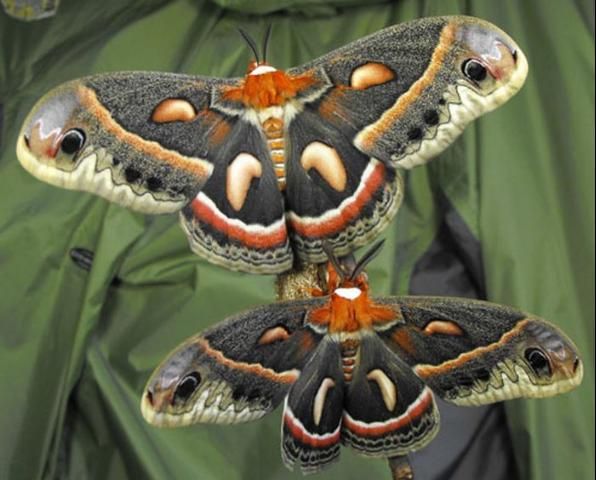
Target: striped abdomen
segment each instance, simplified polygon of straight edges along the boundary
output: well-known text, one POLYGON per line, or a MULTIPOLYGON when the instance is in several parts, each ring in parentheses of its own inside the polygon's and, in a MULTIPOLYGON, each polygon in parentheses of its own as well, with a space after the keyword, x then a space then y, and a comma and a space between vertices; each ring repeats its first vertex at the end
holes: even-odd
POLYGON ((360 341, 355 339, 347 339, 342 341, 340 345, 342 362, 342 367, 344 379, 345 383, 349 383, 352 379, 354 367, 356 363, 356 359, 358 352, 360 341))
POLYGON ((284 189, 286 184, 285 161, 284 123, 282 119, 277 117, 270 117, 262 123, 263 130, 267 139, 267 143, 272 160, 275 173, 277 177, 280 190, 284 189))

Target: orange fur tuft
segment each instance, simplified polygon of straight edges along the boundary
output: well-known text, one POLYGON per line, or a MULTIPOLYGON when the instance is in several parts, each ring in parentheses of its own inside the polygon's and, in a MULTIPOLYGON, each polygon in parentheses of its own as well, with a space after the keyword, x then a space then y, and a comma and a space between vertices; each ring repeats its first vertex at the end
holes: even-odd
POLYGON ((298 92, 307 88, 315 82, 310 75, 303 75, 296 77, 289 76, 283 71, 277 70, 277 71, 266 73, 259 75, 247 75, 242 86, 238 87, 233 87, 224 92, 223 98, 227 100, 241 102, 247 107, 257 109, 262 109, 274 106, 281 106, 296 95, 298 92))
POLYGON ((340 285, 343 288, 351 288, 355 287, 361 289, 361 294, 353 300, 345 298, 339 295, 332 293, 328 303, 310 313, 309 320, 313 323, 328 326, 330 333, 353 332, 363 329, 372 328, 374 324, 380 324, 394 320, 399 315, 391 307, 375 304, 369 295, 369 289, 364 274, 354 281, 346 280, 340 284, 339 278, 333 268, 329 268, 329 278, 328 282, 331 293, 340 285))

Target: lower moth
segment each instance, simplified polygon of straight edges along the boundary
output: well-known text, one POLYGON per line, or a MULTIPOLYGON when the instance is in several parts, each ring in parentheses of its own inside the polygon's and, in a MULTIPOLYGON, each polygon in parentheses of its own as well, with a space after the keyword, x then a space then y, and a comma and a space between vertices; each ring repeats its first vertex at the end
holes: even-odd
POLYGON ((338 459, 341 443, 368 457, 402 457, 429 444, 439 429, 439 417, 434 394, 457 405, 474 406, 522 397, 547 397, 572 390, 582 381, 583 366, 573 342, 555 326, 538 317, 510 307, 464 298, 413 296, 372 298, 364 268, 379 250, 380 242, 359 262, 348 266, 331 255, 326 274, 326 291, 313 290, 311 298, 281 302, 243 312, 183 342, 153 373, 142 396, 141 409, 144 419, 155 426, 173 427, 199 423, 235 424, 260 418, 283 403, 281 457, 290 470, 296 466, 304 473, 316 472, 338 459))

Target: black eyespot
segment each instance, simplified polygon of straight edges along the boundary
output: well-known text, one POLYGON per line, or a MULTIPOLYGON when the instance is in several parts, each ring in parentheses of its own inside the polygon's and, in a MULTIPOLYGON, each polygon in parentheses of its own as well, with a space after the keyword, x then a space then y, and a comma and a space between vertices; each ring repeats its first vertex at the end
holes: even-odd
POLYGON ((419 140, 423 137, 423 133, 422 129, 416 127, 409 130, 408 135, 408 139, 414 141, 419 140))
POLYGON ((85 134, 82 130, 78 129, 72 129, 65 133, 61 141, 60 147, 63 152, 68 155, 74 154, 80 151, 84 144, 86 139, 85 134))
POLYGON ((112 157, 112 163, 114 166, 118 166, 121 163, 119 159, 115 157, 112 157))
POLYGON ((546 355, 543 351, 538 348, 529 348, 525 350, 524 355, 525 358, 534 372, 539 376, 551 376, 552 374, 550 363, 546 355))
POLYGON ((258 390, 254 389, 249 391, 245 393, 245 395, 247 402, 253 402, 260 399, 262 397, 261 393, 258 390))
POLYGON ((471 377, 464 375, 463 375, 456 379, 456 381, 458 385, 463 387, 470 388, 474 386, 474 381, 471 377))
POLYGON ((484 368, 480 368, 474 371, 476 378, 483 382, 487 382, 491 379, 490 371, 484 368))
POLYGON ((178 384, 175 391, 173 399, 174 402, 183 402, 187 400, 194 392, 198 387, 201 381, 201 375, 197 372, 192 372, 185 376, 178 384))
POLYGON ((131 182, 131 183, 136 181, 141 177, 141 173, 137 170, 129 167, 124 170, 124 174, 127 182, 131 182))
POLYGON ((485 79, 487 75, 487 71, 485 67, 481 63, 476 60, 472 59, 467 59, 462 65, 462 71, 467 78, 475 82, 480 82, 485 79))
POLYGON ((424 120, 426 124, 433 126, 439 123, 439 115, 437 111, 435 110, 427 110, 424 114, 424 120))
POLYGON ((147 185, 147 188, 151 191, 156 191, 161 189, 163 184, 162 182, 159 178, 155 177, 149 177, 146 181, 147 185))
POLYGON ((245 397, 246 392, 244 386, 240 385, 233 390, 232 395, 233 400, 238 400, 244 397, 245 397))

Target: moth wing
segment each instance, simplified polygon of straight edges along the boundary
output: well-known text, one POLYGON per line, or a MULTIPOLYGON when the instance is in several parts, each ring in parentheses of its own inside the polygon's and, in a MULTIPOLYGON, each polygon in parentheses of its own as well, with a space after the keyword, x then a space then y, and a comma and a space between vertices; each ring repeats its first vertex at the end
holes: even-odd
POLYGON ((410 367, 389 349, 376 335, 364 336, 360 344, 358 364, 351 374, 353 379, 347 384, 342 427, 342 442, 364 455, 375 457, 388 457, 401 456, 423 447, 433 439, 439 429, 439 415, 432 392, 412 371, 410 367))
POLYGON ((339 458, 343 399, 344 401, 344 388, 341 367, 341 356, 338 344, 326 337, 321 342, 297 380, 291 388, 285 402, 282 423, 282 457, 286 466, 291 469, 297 464, 303 473, 313 473, 331 464, 339 458))
POLYGON ((321 304, 319 299, 301 301, 283 302, 251 310, 235 316, 196 336, 189 339, 172 352, 152 375, 145 389, 141 405, 142 414, 147 421, 158 426, 178 426, 196 423, 237 423, 259 418, 274 409, 285 396, 320 341, 320 335, 304 327, 303 320, 307 310, 321 304))
POLYGON ((209 157, 212 141, 225 135, 229 129, 228 118, 223 114, 210 109, 211 91, 229 84, 236 84, 238 79, 223 79, 157 72, 117 72, 86 77, 65 83, 46 94, 34 107, 26 119, 20 132, 17 147, 18 158, 27 171, 44 181, 65 188, 92 192, 117 203, 144 213, 164 213, 177 211, 192 200, 212 174, 213 164, 209 157))
POLYGON ((144 213, 166 213, 184 210, 180 218, 193 250, 213 262, 232 269, 263 273, 275 273, 288 270, 293 262, 284 217, 285 210, 263 134, 254 125, 242 118, 241 111, 226 111, 213 106, 213 97, 239 84, 240 79, 222 79, 155 72, 120 72, 87 77, 67 83, 48 93, 34 108, 25 122, 19 137, 17 152, 23 166, 40 179, 62 187, 93 192, 110 200, 144 213))
POLYGON ((576 348, 570 339, 556 327, 533 315, 508 307, 482 301, 459 298, 419 296, 377 300, 381 303, 392 306, 403 322, 387 330, 377 332, 386 345, 399 355, 434 392, 446 400, 459 405, 479 405, 521 397, 547 397, 573 389, 582 381, 583 366, 576 348))
POLYGON ((490 23, 475 18, 454 16, 425 18, 392 26, 349 44, 288 73, 300 76, 306 72, 328 79, 328 89, 324 95, 314 97, 307 107, 318 112, 323 120, 333 124, 353 141, 354 146, 368 157, 380 160, 387 164, 408 168, 424 163, 438 154, 454 141, 470 121, 502 104, 521 88, 527 75, 527 62, 521 50, 508 35, 490 23))
POLYGON ((287 215, 290 237, 297 254, 303 261, 312 263, 325 261, 326 257, 322 247, 323 242, 331 244, 335 253, 339 255, 348 254, 355 248, 366 244, 378 235, 392 219, 400 206, 403 194, 403 185, 400 174, 392 167, 363 153, 353 146, 350 131, 343 131, 335 124, 324 119, 316 112, 306 109, 292 120, 288 128, 287 151, 287 174, 285 194, 287 205, 287 215))
POLYGON ((213 139, 208 157, 214 166, 213 173, 202 189, 181 213, 181 222, 193 251, 212 262, 231 269, 257 273, 279 273, 290 269, 294 260, 286 226, 284 200, 279 190, 270 155, 262 134, 254 125, 240 118, 228 120, 229 130, 220 140, 213 139))

